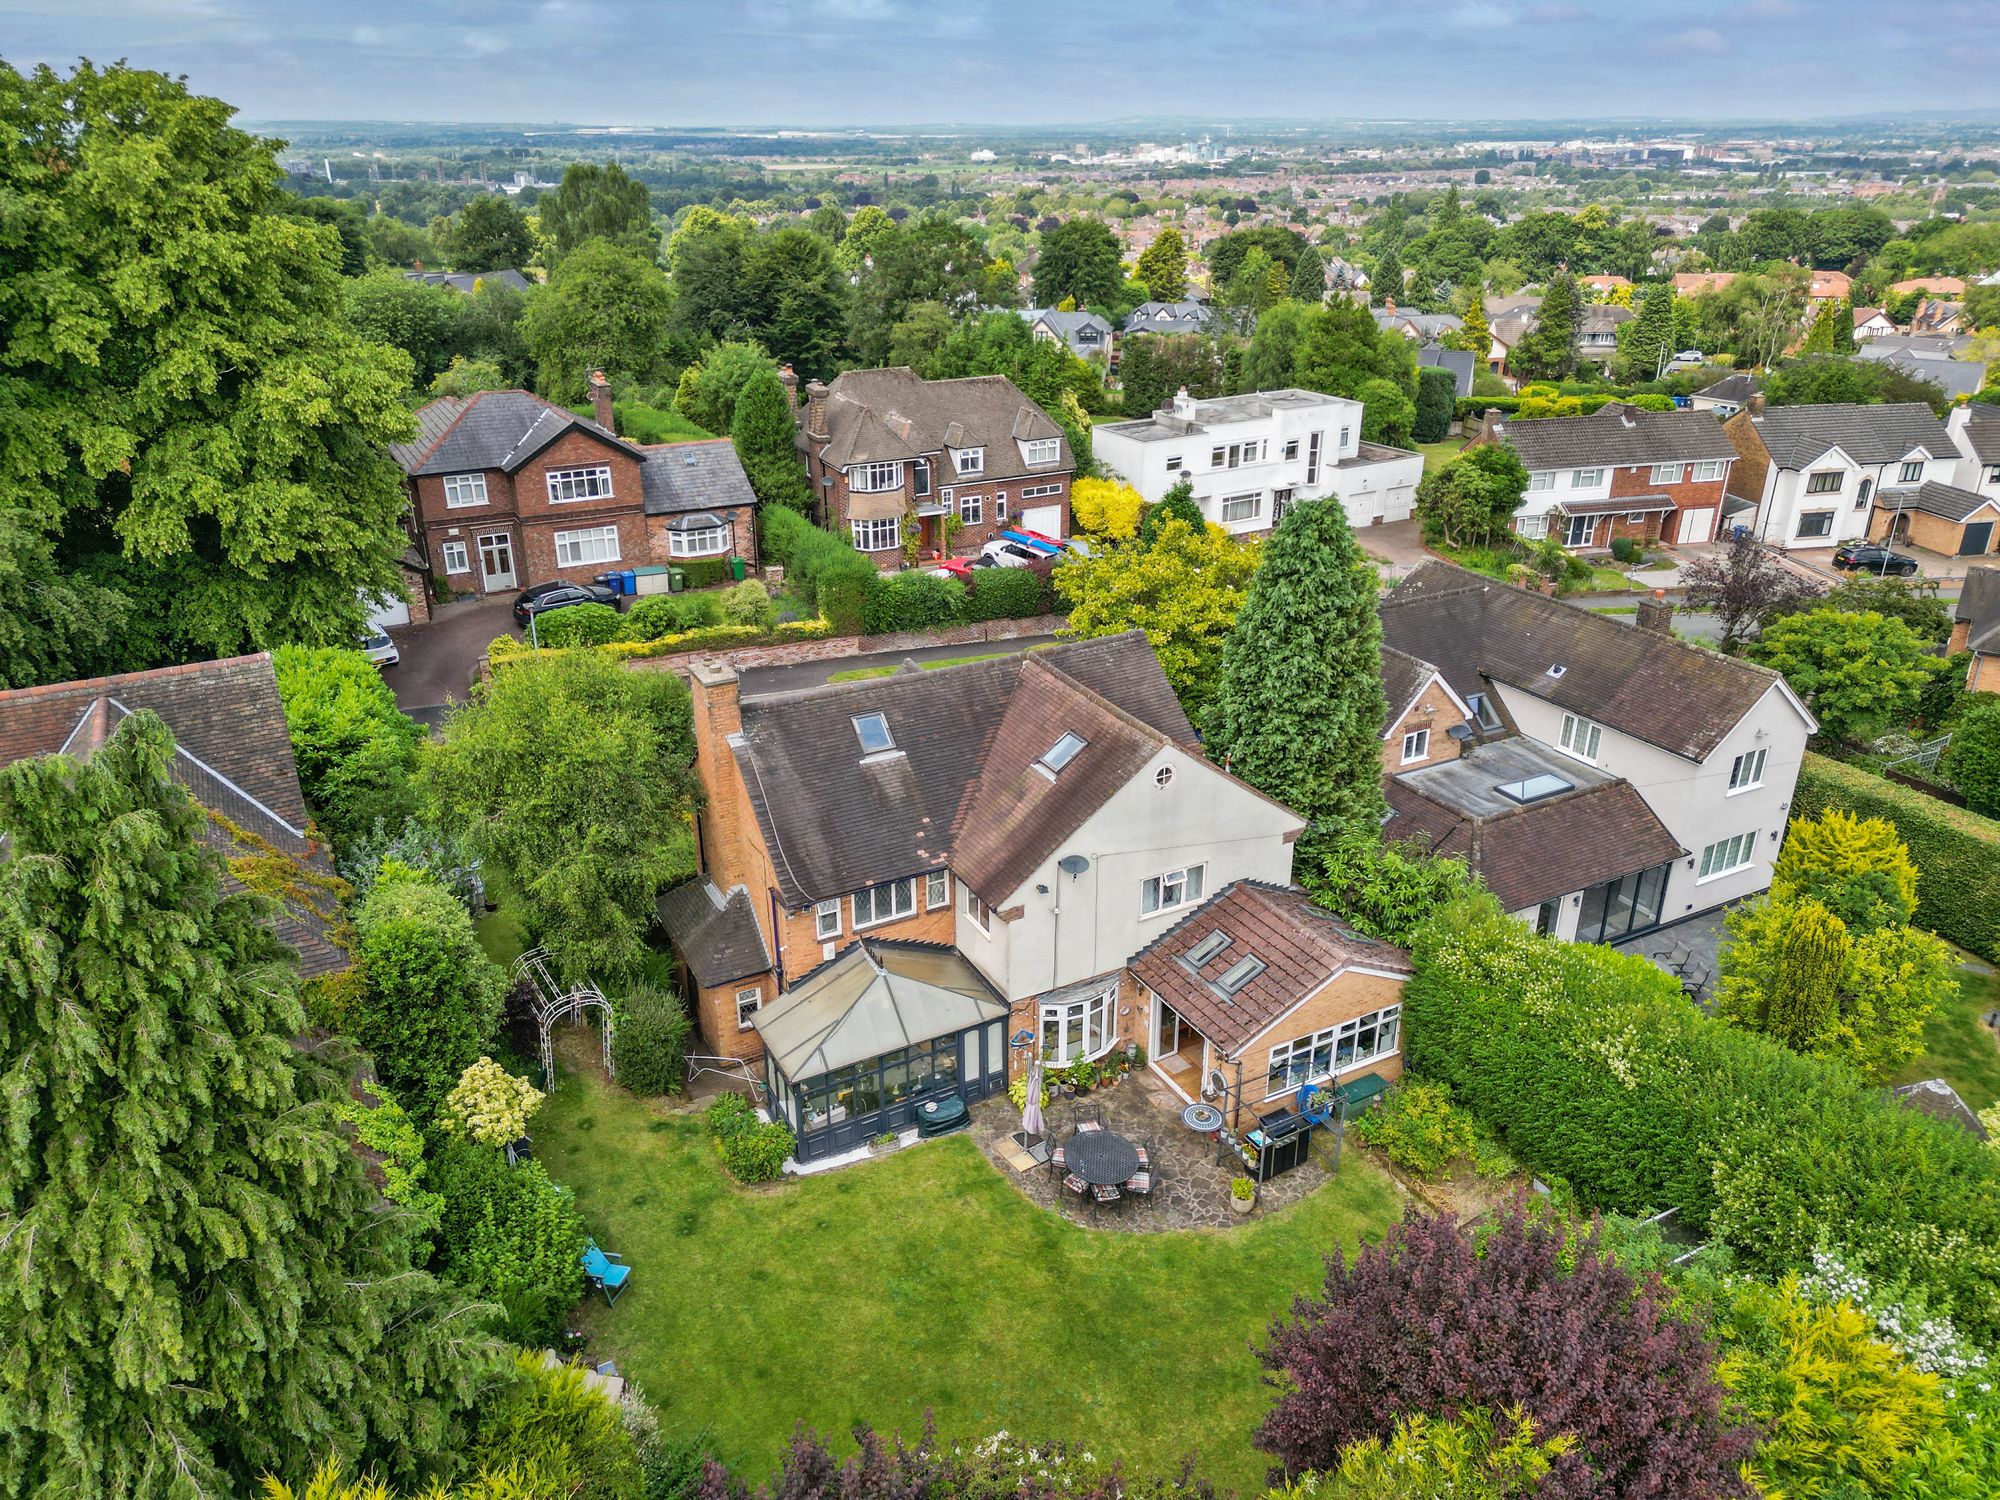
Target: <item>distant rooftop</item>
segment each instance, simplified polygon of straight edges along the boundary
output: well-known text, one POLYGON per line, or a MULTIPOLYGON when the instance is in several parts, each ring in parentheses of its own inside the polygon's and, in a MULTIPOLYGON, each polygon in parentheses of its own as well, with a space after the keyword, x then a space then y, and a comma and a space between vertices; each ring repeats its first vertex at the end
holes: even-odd
POLYGON ((1275 390, 1192 401, 1190 417, 1177 417, 1169 406, 1146 417, 1105 425, 1099 429, 1139 441, 1166 441, 1200 434, 1209 428, 1267 418, 1281 410, 1299 410, 1322 406, 1355 406, 1359 404, 1343 398, 1295 388, 1275 390))

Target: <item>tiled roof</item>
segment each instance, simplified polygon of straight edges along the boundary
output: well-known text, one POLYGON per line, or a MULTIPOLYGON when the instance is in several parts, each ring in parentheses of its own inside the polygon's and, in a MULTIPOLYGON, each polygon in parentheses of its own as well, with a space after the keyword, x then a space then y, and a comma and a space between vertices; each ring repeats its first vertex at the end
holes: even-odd
POLYGON ((1413 704, 1423 687, 1437 673, 1437 669, 1429 663, 1386 644, 1381 649, 1381 669, 1384 694, 1388 706, 1384 732, 1402 719, 1413 704))
POLYGON ((1988 366, 1980 361, 1963 360, 1947 355, 1932 355, 1890 347, 1874 348, 1875 343, 1886 341, 1864 341, 1858 355, 1861 359, 1892 365, 1913 379, 1936 386, 1943 397, 1955 400, 1968 398, 1984 387, 1988 366))
POLYGON ((1381 610, 1385 643, 1436 664, 1461 698, 1485 690, 1482 678, 1500 681, 1689 759, 1702 760, 1764 695, 1783 680, 1776 673, 1586 609, 1496 582, 1435 560, 1421 565, 1383 598, 1381 610))
POLYGON ((730 439, 715 439, 644 447, 642 475, 645 514, 660 515, 756 506, 757 500, 730 439))
POLYGON ((1882 404, 1832 404, 1770 407, 1751 420, 1773 462, 1783 469, 1801 470, 1837 446, 1858 464, 1871 465, 1892 462, 1921 447, 1936 457, 1956 453, 1948 432, 1930 408, 1917 402, 1882 404))
POLYGON ((1581 467, 1611 467, 1735 458, 1736 450, 1714 415, 1698 411, 1655 412, 1612 402, 1591 415, 1505 421, 1495 430, 1513 445, 1528 470, 1542 471, 1581 467))
POLYGON ((1968 647, 1974 650, 2000 651, 2000 566, 1976 566, 1969 569, 1953 614, 1954 621, 1968 624, 1968 647))
POLYGON ((709 879, 694 878, 660 895, 656 907, 659 923, 693 973, 696 983, 709 988, 769 970, 772 966, 748 892, 739 885, 725 895, 709 879))
MULTIPOLYGON (((951 449, 985 449, 983 479, 1056 474, 1073 468, 1073 458, 1061 428, 1004 376, 979 376, 946 380, 924 380, 907 367, 845 371, 830 386, 824 409, 829 440, 823 454, 826 464, 842 469, 858 462, 900 460, 951 449), (1028 470, 1017 442, 1051 437, 1060 441, 1058 463, 1028 470)), ((939 482, 952 483, 955 477, 948 472, 939 482)))
POLYGON ((1359 967, 1399 974, 1411 973, 1410 956, 1400 949, 1364 936, 1314 904, 1303 890, 1246 880, 1231 883, 1147 946, 1128 964, 1135 976, 1226 1055, 1256 1036, 1289 1010, 1349 968, 1359 967), (1215 982, 1238 963, 1254 956, 1265 967, 1230 995, 1215 982), (1187 957, 1207 939, 1220 933, 1230 940, 1196 969, 1187 957))
POLYGON ((1981 1140, 1989 1140, 1989 1133, 1982 1122, 1945 1078, 1938 1077, 1896 1086, 1892 1091, 1895 1098, 1902 1104, 1939 1120, 1954 1124, 1981 1140))
POLYGON ((1717 401, 1734 403, 1740 405, 1746 403, 1749 397, 1762 388, 1761 378, 1746 372, 1736 372, 1725 376, 1694 394, 1717 401))
POLYGON ((418 410, 419 438, 412 443, 393 445, 390 453, 413 476, 494 470, 512 472, 569 430, 582 430, 629 451, 636 451, 598 424, 523 390, 482 392, 466 398, 441 398, 418 410))
POLYGON ((1138 306, 1125 319, 1124 328, 1127 333, 1158 331, 1204 331, 1215 322, 1215 313, 1207 305, 1192 301, 1172 303, 1149 301, 1138 306))
POLYGON ((1475 373, 1482 357, 1471 350, 1450 350, 1434 344, 1425 344, 1417 350, 1417 359, 1420 367, 1428 366, 1448 369, 1454 374, 1456 394, 1462 400, 1470 395, 1475 373))
POLYGON ((1967 414, 1963 435, 1974 457, 1984 464, 2000 464, 2000 407, 1974 401, 1965 409, 1967 414))
POLYGON ((731 742, 788 906, 792 909, 965 859, 975 891, 999 900, 1010 892, 997 885, 1033 851, 1046 852, 1114 790, 1099 768, 1129 765, 1139 738, 1194 748, 1194 734, 1142 633, 1130 633, 940 670, 742 699, 742 733, 731 742), (1036 795, 1028 761, 1048 750, 1066 727, 1088 741, 1044 795, 1036 795), (885 716, 895 752, 863 756, 852 720, 869 713, 885 716), (1060 722, 1044 745, 1032 741, 1060 722))
MULTIPOLYGON (((229 825, 295 859, 317 875, 331 875, 331 862, 323 846, 311 838, 282 704, 268 654, 260 654, 0 693, 0 764, 60 751, 84 759, 103 744, 130 713, 151 709, 177 740, 172 772, 200 805, 219 816, 206 831, 210 845, 225 855, 244 852, 229 825)), ((346 968, 349 958, 328 939, 325 919, 311 909, 289 905, 271 924, 279 937, 300 952, 302 973, 310 977, 346 968)))
POLYGON ((1892 510, 1899 508, 1919 510, 1952 521, 1964 521, 1981 507, 1996 505, 1995 499, 1972 491, 1935 481, 1928 481, 1919 486, 1884 488, 1877 493, 1874 503, 1878 508, 1892 510))
POLYGON ((468 293, 475 291, 482 284, 505 287, 517 291, 526 291, 534 284, 517 270, 509 268, 482 273, 417 271, 404 271, 405 279, 468 293))

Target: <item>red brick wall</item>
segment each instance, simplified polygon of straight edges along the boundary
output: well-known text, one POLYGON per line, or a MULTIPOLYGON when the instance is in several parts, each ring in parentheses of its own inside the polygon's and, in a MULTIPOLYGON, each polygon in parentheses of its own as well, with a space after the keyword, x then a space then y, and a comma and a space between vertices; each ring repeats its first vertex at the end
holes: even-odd
MULTIPOLYGON (((1638 523, 1626 523, 1621 512, 1611 531, 1611 536, 1635 536, 1650 541, 1664 540, 1670 542, 1679 541, 1679 511, 1693 509, 1709 509, 1715 512, 1708 534, 1692 540, 1712 541, 1728 480, 1729 469, 1722 479, 1697 483, 1684 477, 1679 483, 1656 484, 1651 481, 1651 465, 1615 468, 1611 473, 1610 495, 1614 498, 1637 495, 1667 495, 1677 507, 1675 512, 1652 514, 1643 526, 1638 523)), ((1683 468, 1684 475, 1692 472, 1692 464, 1683 468)))
MULTIPOLYGON (((719 556, 741 556, 754 566, 758 559, 754 513, 745 507, 719 510, 714 512, 728 524, 730 536, 730 551, 719 556)), ((669 516, 650 516, 645 518, 648 556, 643 560, 658 565, 672 565, 692 560, 673 555, 670 548, 668 522, 676 518, 669 516)))
MULTIPOLYGON (((952 542, 953 554, 971 556, 1003 530, 1016 524, 1023 507, 1061 506, 1061 535, 1068 536, 1070 527, 1070 471, 1049 471, 1027 476, 984 475, 965 483, 947 475, 948 460, 940 457, 931 459, 932 489, 923 504, 942 504, 942 490, 951 490, 953 510, 962 515, 965 502, 976 496, 980 501, 980 523, 964 525, 952 542), (1059 493, 1023 501, 1022 489, 1060 485, 1059 493), (997 496, 1006 495, 1007 520, 997 520, 997 496)), ((809 483, 822 508, 818 513, 825 528, 851 538, 848 479, 842 471, 824 467, 816 444, 808 456, 809 483)), ((901 499, 904 528, 916 523, 908 515, 912 500, 911 465, 906 464, 901 499)), ((900 548, 867 553, 883 568, 901 567, 903 556, 900 548)))

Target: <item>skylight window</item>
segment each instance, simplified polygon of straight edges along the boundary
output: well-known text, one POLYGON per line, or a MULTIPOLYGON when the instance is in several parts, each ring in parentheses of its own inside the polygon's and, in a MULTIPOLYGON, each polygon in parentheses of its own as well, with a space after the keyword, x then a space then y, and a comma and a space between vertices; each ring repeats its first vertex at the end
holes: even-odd
POLYGON ((1212 959, 1231 943, 1231 938, 1228 934, 1217 932, 1209 935, 1186 954, 1187 963, 1197 969, 1212 959))
POLYGON ((1542 773, 1519 781, 1503 784, 1496 787, 1498 794, 1523 805, 1527 805, 1556 796, 1573 789, 1573 784, 1554 774, 1542 773))
POLYGON ((1264 961, 1253 956, 1249 956, 1239 961, 1222 974, 1216 982, 1217 987, 1226 995, 1233 995, 1239 991, 1266 968, 1264 961))
POLYGON ((1072 732, 1065 732, 1041 758, 1041 763, 1052 772, 1059 772, 1084 748, 1087 742, 1072 732))
POLYGON ((895 744, 884 714, 878 712, 855 716, 852 721, 864 754, 874 754, 894 748, 895 744))

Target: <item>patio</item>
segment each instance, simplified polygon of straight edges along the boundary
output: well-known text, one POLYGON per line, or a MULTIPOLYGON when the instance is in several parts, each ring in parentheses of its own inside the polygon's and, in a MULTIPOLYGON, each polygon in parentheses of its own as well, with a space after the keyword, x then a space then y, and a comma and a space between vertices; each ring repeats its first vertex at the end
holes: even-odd
MULTIPOLYGON (((1215 1143, 1180 1123, 1181 1100, 1156 1078, 1141 1070, 1128 1075, 1113 1089, 1092 1092, 1084 1102, 1099 1108, 1104 1128, 1149 1148, 1155 1182, 1151 1195, 1100 1208, 1067 1192, 1045 1163, 1019 1169, 1020 1149, 1010 1137, 1020 1129, 1020 1115, 1004 1093, 980 1102, 971 1109, 971 1135, 996 1168, 1031 1201, 1086 1227, 1139 1233, 1197 1228, 1224 1229, 1258 1220, 1311 1194, 1328 1180, 1332 1141, 1321 1132, 1306 1163, 1263 1184, 1255 1213, 1241 1217, 1230 1206, 1230 1183, 1240 1172, 1233 1158, 1219 1160, 1215 1143)), ((1052 1144, 1064 1144, 1074 1132, 1073 1111, 1078 1100, 1053 1095, 1044 1111, 1052 1144)))
POLYGON ((1642 956, 1686 984, 1701 981, 1698 1002, 1707 1009, 1712 1003, 1719 971, 1719 952, 1726 942, 1725 906, 1653 930, 1631 940, 1613 945, 1621 952, 1642 956))

